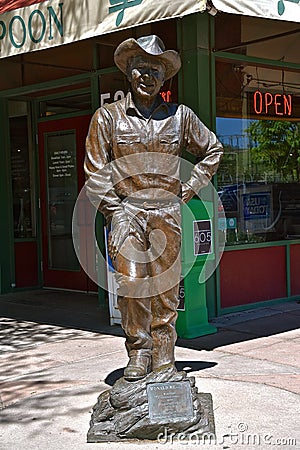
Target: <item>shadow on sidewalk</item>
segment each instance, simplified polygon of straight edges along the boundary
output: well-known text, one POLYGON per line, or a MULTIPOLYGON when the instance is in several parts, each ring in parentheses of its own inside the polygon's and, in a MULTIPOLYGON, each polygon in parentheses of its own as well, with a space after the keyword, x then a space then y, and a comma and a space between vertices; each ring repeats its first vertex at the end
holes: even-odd
MULTIPOLYGON (((37 344, 44 341, 66 339, 78 337, 80 333, 86 331, 116 336, 124 336, 121 326, 110 326, 108 305, 99 305, 97 295, 72 292, 49 290, 34 290, 4 295, 0 296, 0 315, 2 323, 0 333, 1 347, 4 351, 6 346, 19 348, 37 344)), ((260 315, 258 310, 238 313, 231 315, 235 320, 223 318, 217 319, 216 324, 219 328, 217 333, 192 339, 178 339, 177 346, 201 350, 209 350, 231 344, 286 332, 300 327, 300 303, 295 302, 262 308, 260 315)))
MULTIPOLYGON (((210 368, 211 368, 217 365, 218 364, 214 362, 200 361, 177 361, 175 364, 177 370, 180 371, 185 371, 186 373, 195 372, 196 372, 210 368)), ((106 377, 105 382, 107 384, 111 386, 113 386, 116 381, 122 377, 123 377, 124 373, 124 368, 120 368, 122 369, 117 369, 112 372, 106 377)))
POLYGON ((121 336, 123 335, 121 327, 117 326, 110 327, 109 320, 108 305, 100 305, 96 294, 89 294, 65 291, 47 290, 34 290, 0 295, 0 317, 5 318, 2 324, 3 336, 5 340, 1 343, 11 344, 10 339, 11 332, 19 337, 19 342, 23 337, 25 341, 31 336, 33 345, 44 338, 54 337, 53 338, 61 336, 63 332, 61 328, 67 329, 65 332, 69 338, 72 332, 77 336, 77 330, 121 336))
MULTIPOLYGON (((97 389, 93 383, 74 385, 74 380, 65 373, 57 379, 49 377, 52 365, 56 365, 56 361, 47 359, 40 349, 33 355, 25 352, 39 344, 86 337, 94 333, 97 340, 101 334, 123 336, 122 327, 109 325, 108 307, 99 305, 97 296, 78 293, 46 290, 37 290, 0 296, 0 352, 4 353, 8 352, 9 358, 5 358, 5 364, 0 365, 0 375, 4 381, 3 402, 1 414, 1 423, 27 425, 34 421, 38 422, 36 429, 38 433, 53 419, 67 414, 65 409, 60 410, 56 407, 64 397, 68 405, 68 417, 74 417, 79 414, 86 414, 89 419, 91 405, 86 403, 90 394, 93 398, 122 376, 124 369, 118 369, 108 374, 105 380, 97 382, 97 389), (33 371, 29 378, 23 377, 24 367, 28 363, 33 371), (15 392, 18 392, 18 401, 14 404, 15 392), (42 362, 49 370, 44 372, 42 362), (4 408, 8 404, 9 408, 4 408)), ((300 304, 294 303, 265 308, 262 316, 250 314, 243 317, 223 318, 218 319, 219 329, 218 333, 187 340, 178 338, 177 345, 185 348, 210 350, 230 344, 291 331, 299 327, 300 321, 300 304)), ((184 370, 188 372, 196 372, 214 367, 218 363, 209 361, 178 361, 176 365, 178 370, 184 370)))
MULTIPOLYGON (((95 386, 86 386, 74 392, 74 387, 67 389, 64 381, 57 381, 50 391, 49 385, 46 381, 44 386, 48 387, 47 391, 43 393, 33 394, 20 399, 16 402, 9 405, 0 410, 2 427, 10 424, 16 427, 21 426, 35 428, 35 431, 38 435, 44 432, 44 427, 48 427, 50 422, 65 419, 66 425, 73 423, 70 419, 83 414, 86 415, 87 430, 92 404, 87 404, 86 399, 90 396, 95 396, 95 401, 99 392, 95 391, 95 386), (65 398, 70 398, 67 403, 65 398), (65 407, 59 407, 62 403, 65 407)), ((71 431, 66 429, 62 429, 59 431, 71 431)), ((31 387, 27 383, 26 389, 31 387)))

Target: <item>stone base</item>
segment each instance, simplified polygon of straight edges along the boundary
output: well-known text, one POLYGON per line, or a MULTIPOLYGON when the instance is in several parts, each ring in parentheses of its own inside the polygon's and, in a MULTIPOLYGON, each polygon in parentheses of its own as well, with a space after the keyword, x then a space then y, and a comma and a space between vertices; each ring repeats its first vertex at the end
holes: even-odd
POLYGON ((195 377, 187 377, 186 372, 178 372, 173 368, 152 372, 143 379, 133 382, 127 381, 123 378, 119 379, 110 390, 103 392, 98 398, 98 403, 94 406, 87 438, 87 441, 92 443, 108 441, 141 440, 151 440, 164 439, 172 433, 173 439, 179 438, 183 439, 192 433, 198 436, 215 434, 214 420, 211 395, 199 393, 195 385, 195 377), (147 392, 149 385, 158 389, 155 399, 150 402, 158 401, 158 407, 155 415, 149 409, 149 400, 147 392), (180 417, 180 406, 178 406, 178 394, 182 389, 177 389, 179 383, 183 383, 185 388, 188 386, 189 403, 185 395, 182 395, 182 416, 180 417), (177 397, 174 397, 174 409, 176 413, 172 414, 172 394, 161 394, 168 396, 159 398, 161 386, 162 391, 174 387, 177 397), (191 409, 189 415, 185 406, 185 402, 190 404, 191 409), (159 410, 162 410, 161 416, 159 410))

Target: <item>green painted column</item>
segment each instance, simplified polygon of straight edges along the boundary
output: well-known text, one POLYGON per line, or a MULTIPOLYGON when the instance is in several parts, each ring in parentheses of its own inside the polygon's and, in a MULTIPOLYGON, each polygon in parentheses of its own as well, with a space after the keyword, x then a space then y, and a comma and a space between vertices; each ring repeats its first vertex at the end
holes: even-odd
MULTIPOLYGON (((211 41, 213 22, 213 18, 207 13, 200 13, 189 15, 178 21, 178 47, 180 50, 182 61, 182 68, 179 75, 179 102, 184 103, 194 110, 200 118, 210 129, 214 129, 215 123, 215 119, 214 115, 215 107, 213 60, 211 56, 211 49, 212 45, 211 41)), ((217 304, 218 280, 217 271, 206 283, 206 300, 208 315, 209 318, 217 315, 217 304)), ((195 162, 194 157, 187 153, 183 156, 190 161, 195 162)))
POLYGON ((210 46, 210 39, 211 17, 206 13, 199 13, 184 17, 182 20, 178 21, 178 45, 180 50, 182 61, 182 67, 179 77, 179 101, 191 107, 208 127, 212 127, 213 122, 212 113, 212 95, 211 88, 212 84, 211 77, 210 46))
POLYGON ((0 138, 1 146, 0 151, 1 155, 0 174, 0 202, 1 208, 0 231, 0 294, 6 293, 10 291, 14 283, 14 243, 13 228, 12 205, 11 174, 9 139, 9 127, 7 105, 6 101, 4 99, 0 99, 0 138))
POLYGON ((180 295, 182 303, 179 307, 176 325, 177 332, 179 337, 187 339, 209 334, 214 333, 218 330, 208 322, 208 318, 206 288, 207 283, 205 281, 207 264, 215 259, 215 253, 213 235, 213 206, 212 202, 205 202, 198 199, 192 199, 182 210, 182 249, 181 253, 182 263, 182 273, 184 276, 180 286, 180 295))

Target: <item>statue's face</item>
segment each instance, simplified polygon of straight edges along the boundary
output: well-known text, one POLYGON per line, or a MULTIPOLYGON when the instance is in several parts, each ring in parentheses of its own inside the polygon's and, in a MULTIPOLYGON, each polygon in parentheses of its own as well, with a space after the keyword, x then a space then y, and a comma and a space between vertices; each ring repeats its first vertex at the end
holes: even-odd
POLYGON ((128 80, 130 81, 133 93, 143 97, 155 97, 159 92, 161 88, 164 83, 165 77, 165 68, 162 64, 155 62, 150 58, 143 56, 135 56, 131 61, 128 70, 128 80))

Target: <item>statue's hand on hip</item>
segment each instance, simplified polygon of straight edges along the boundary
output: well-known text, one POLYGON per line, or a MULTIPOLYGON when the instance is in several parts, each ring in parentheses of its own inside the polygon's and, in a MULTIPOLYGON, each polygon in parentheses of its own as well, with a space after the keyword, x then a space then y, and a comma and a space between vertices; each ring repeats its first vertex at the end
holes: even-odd
POLYGON ((144 239, 142 235, 142 231, 133 217, 128 216, 125 211, 116 211, 112 217, 111 226, 111 230, 108 237, 108 250, 111 258, 115 259, 121 248, 128 236, 133 235, 140 243, 144 244, 144 239))
POLYGON ((182 199, 183 203, 187 203, 188 201, 192 199, 195 194, 194 190, 186 183, 183 183, 182 186, 182 199))
POLYGON ((112 221, 112 228, 109 234, 108 239, 108 248, 109 254, 112 259, 115 259, 121 247, 125 240, 129 236, 131 229, 130 220, 125 218, 123 220, 119 219, 118 221, 113 218, 112 221))

